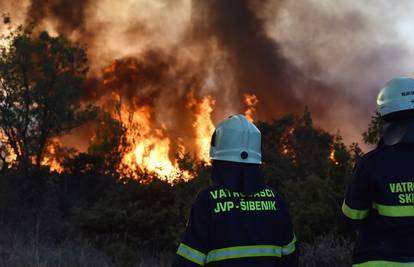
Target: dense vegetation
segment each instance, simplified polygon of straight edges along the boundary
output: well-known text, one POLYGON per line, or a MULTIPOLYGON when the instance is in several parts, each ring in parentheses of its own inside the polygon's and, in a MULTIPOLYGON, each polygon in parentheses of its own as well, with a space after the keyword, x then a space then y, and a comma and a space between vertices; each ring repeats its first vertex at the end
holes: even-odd
MULTIPOLYGON (((157 178, 153 173, 141 172, 135 175, 140 179, 121 178, 113 168, 119 160, 118 143, 122 142, 123 126, 92 106, 82 110, 79 104, 82 84, 86 76, 87 64, 85 50, 62 36, 52 37, 46 33, 34 34, 31 28, 20 28, 9 36, 10 47, 3 47, 0 56, 0 75, 2 81, 0 99, 0 130, 7 138, 0 147, 2 171, 0 177, 0 266, 156 266, 157 257, 165 252, 162 261, 168 262, 185 227, 191 203, 198 191, 210 183, 210 167, 187 156, 180 159, 180 165, 195 172, 195 178, 188 182, 179 179, 172 185, 157 178), (45 148, 53 139, 92 119, 106 126, 96 135, 110 137, 93 144, 87 153, 68 153, 64 155, 64 169, 62 173, 54 172, 40 163, 46 152, 45 148), (10 166, 5 160, 12 149, 17 156, 16 163, 10 166), (39 262, 24 262, 25 254, 39 262)), ((330 266, 334 263, 339 266, 349 264, 350 239, 342 239, 343 234, 339 221, 343 194, 354 164, 362 153, 357 144, 346 147, 339 134, 333 135, 314 126, 310 112, 306 109, 301 116, 289 115, 258 124, 263 136, 263 166, 268 183, 286 196, 298 238, 303 243, 302 266, 330 266)), ((368 141, 375 140, 375 129, 366 135, 368 141)))

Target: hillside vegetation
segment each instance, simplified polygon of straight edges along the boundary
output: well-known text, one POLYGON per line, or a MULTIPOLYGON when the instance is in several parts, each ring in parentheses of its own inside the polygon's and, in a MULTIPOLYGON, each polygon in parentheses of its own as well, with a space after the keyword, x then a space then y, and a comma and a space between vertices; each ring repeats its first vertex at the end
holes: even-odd
MULTIPOLYGON (((0 76, 2 80, 0 99, 0 159, 0 266, 63 266, 168 266, 187 222, 192 201, 200 190, 209 185, 211 168, 207 163, 193 159, 189 154, 176 156, 181 169, 194 175, 190 181, 178 177, 172 182, 145 170, 137 169, 120 174, 116 168, 120 162, 119 144, 125 141, 126 132, 122 123, 96 107, 81 105, 82 93, 81 87, 85 81, 88 65, 85 49, 62 36, 52 37, 44 32, 35 37, 31 27, 21 27, 6 38, 11 45, 0 50, 0 76), (86 122, 94 122, 98 126, 96 136, 101 137, 92 142, 87 152, 81 153, 61 146, 52 156, 47 148, 58 138, 86 122), (53 157, 60 159, 59 169, 53 168, 53 157), (14 161, 5 160, 14 154, 14 161)), ((362 153, 356 143, 347 148, 339 134, 333 135, 315 126, 309 111, 305 108, 302 115, 288 115, 265 122, 256 122, 262 133, 263 167, 267 183, 283 194, 289 205, 295 231, 300 242, 301 266, 349 266, 351 258, 352 236, 345 232, 340 223, 340 209, 346 185, 350 179, 353 166, 362 153)), ((374 120, 366 136, 367 142, 376 143, 378 121, 374 120)))

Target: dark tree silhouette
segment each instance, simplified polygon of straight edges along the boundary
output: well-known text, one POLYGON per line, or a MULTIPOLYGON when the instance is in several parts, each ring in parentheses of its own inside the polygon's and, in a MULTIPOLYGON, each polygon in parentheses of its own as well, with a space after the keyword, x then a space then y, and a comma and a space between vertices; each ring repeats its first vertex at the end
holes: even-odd
POLYGON ((363 141, 367 144, 373 145, 377 145, 379 142, 381 138, 382 133, 383 121, 380 117, 380 115, 377 111, 371 118, 371 121, 366 132, 363 133, 363 141))
POLYGON ((83 85, 88 69, 87 56, 84 47, 73 43, 63 36, 52 37, 46 32, 35 33, 32 26, 20 26, 2 39, 3 43, 0 47, 0 137, 12 153, 16 155, 16 162, 20 170, 28 171, 33 164, 37 169, 40 167, 45 150, 51 138, 67 133, 74 128, 79 126, 94 116, 95 110, 91 105, 83 109, 80 104, 83 85))

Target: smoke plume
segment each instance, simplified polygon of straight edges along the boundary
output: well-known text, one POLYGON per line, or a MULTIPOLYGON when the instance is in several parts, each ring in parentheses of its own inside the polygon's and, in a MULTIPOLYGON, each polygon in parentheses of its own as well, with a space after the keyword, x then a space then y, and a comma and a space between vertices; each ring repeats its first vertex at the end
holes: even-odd
POLYGON ((283 54, 280 45, 269 37, 266 32, 265 22, 252 10, 251 1, 245 0, 230 0, 226 1, 214 0, 200 1, 194 0, 193 5, 194 26, 193 31, 195 36, 199 38, 201 42, 205 42, 206 36, 215 38, 220 47, 227 55, 235 80, 232 90, 237 91, 239 95, 253 91, 261 101, 258 110, 260 118, 266 119, 288 113, 301 113, 307 105, 317 117, 323 117, 327 106, 333 103, 328 98, 333 93, 328 84, 317 80, 303 72, 289 61, 283 54))
POLYGON ((386 1, 362 2, 315 0, 281 1, 223 0, 133 0, 119 1, 19 0, 14 6, 5 1, 0 1, 0 8, 10 14, 15 23, 34 20, 39 27, 57 33, 64 33, 74 40, 86 44, 90 58, 91 72, 87 84, 85 101, 100 103, 110 109, 111 95, 116 93, 130 109, 145 106, 151 107, 153 128, 164 128, 175 139, 191 139, 195 133, 191 132, 193 116, 189 100, 198 101, 210 94, 216 99, 213 116, 215 122, 233 113, 244 112, 243 94, 255 94, 259 100, 254 116, 256 120, 266 120, 289 113, 300 113, 308 106, 318 125, 333 132, 340 130, 347 142, 358 141, 375 107, 375 95, 381 85, 394 76, 410 74, 413 37, 407 38, 414 24, 408 11, 414 5, 408 1, 402 1, 397 7, 386 1))

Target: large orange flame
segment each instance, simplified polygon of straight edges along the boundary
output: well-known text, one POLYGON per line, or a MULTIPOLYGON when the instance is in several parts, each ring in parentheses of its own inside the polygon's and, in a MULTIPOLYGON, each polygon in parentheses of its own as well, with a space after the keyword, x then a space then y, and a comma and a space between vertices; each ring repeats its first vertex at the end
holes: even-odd
POLYGON ((118 167, 119 174, 135 178, 137 178, 137 171, 147 171, 155 173, 159 178, 171 181, 177 178, 182 178, 187 179, 191 177, 190 173, 180 169, 177 162, 169 158, 171 141, 163 125, 158 129, 153 129, 151 126, 152 115, 150 106, 142 106, 135 110, 130 110, 124 106, 121 106, 120 114, 122 123, 125 130, 124 136, 126 140, 119 146, 119 152, 123 153, 121 163, 118 167))
POLYGON ((209 95, 205 96, 201 101, 197 101, 190 93, 189 100, 187 107, 190 108, 194 114, 194 121, 192 125, 195 129, 196 136, 197 154, 197 158, 205 162, 209 162, 209 153, 211 137, 214 131, 214 125, 212 121, 212 117, 213 108, 215 103, 215 99, 209 95))
MULTIPOLYGON (((170 149, 172 141, 179 144, 179 153, 181 156, 186 152, 186 148, 183 144, 182 140, 171 140, 165 127, 163 126, 158 129, 151 128, 152 112, 151 106, 143 106, 133 111, 121 106, 121 120, 126 130, 125 134, 126 142, 120 148, 120 153, 123 153, 122 161, 118 169, 121 175, 132 177, 140 170, 145 170, 156 173, 162 179, 172 181, 178 178, 190 179, 192 175, 189 171, 181 170, 176 160, 170 157, 171 152, 170 149)), ((209 152, 211 136, 215 128, 212 119, 212 115, 215 103, 215 99, 210 94, 199 99, 195 97, 192 91, 188 96, 186 108, 193 114, 193 120, 192 125, 194 129, 195 136, 195 140, 190 140, 195 143, 195 159, 209 164, 209 152)), ((247 114, 249 114, 251 120, 254 111, 254 107, 257 102, 257 97, 253 95, 248 95, 249 103, 247 114)))
POLYGON ((60 159, 59 161, 60 156, 58 152, 58 150, 62 145, 58 138, 54 138, 48 145, 46 148, 45 154, 43 157, 41 164, 43 166, 48 166, 52 172, 55 172, 62 173, 64 169, 62 165, 62 163, 60 159))
MULTIPOLYGON (((113 97, 118 104, 116 108, 111 111, 113 118, 120 122, 123 128, 122 135, 122 141, 119 142, 117 150, 121 157, 117 170, 121 177, 140 178, 141 172, 148 172, 156 174, 158 178, 172 182, 177 179, 182 179, 187 180, 192 178, 194 174, 190 171, 181 169, 180 165, 178 161, 188 152, 193 153, 195 160, 209 164, 209 153, 211 136, 215 128, 212 117, 214 110, 215 100, 213 96, 209 95, 201 97, 195 97, 194 92, 190 92, 187 97, 186 109, 192 114, 193 140, 172 139, 166 125, 162 124, 158 127, 154 128, 154 120, 155 112, 154 107, 147 105, 136 106, 124 105, 121 102, 121 97, 115 93, 111 93, 113 97), (187 147, 183 144, 190 144, 191 142, 192 146, 187 147)), ((49 166, 51 171, 63 172, 61 149, 62 145, 58 139, 53 139, 46 148, 46 151, 41 163, 44 166, 49 166)), ((245 113, 248 118, 252 121, 256 103, 258 102, 256 95, 245 95, 245 102, 247 106, 245 113)), ((111 82, 107 80, 104 82, 111 82)))
MULTIPOLYGON (((146 170, 155 173, 161 178, 171 181, 178 178, 182 178, 187 179, 191 178, 191 173, 185 170, 181 170, 176 159, 171 159, 171 145, 172 141, 179 144, 178 156, 182 156, 187 151, 181 140, 171 140, 164 125, 157 129, 153 129, 151 122, 153 118, 152 109, 150 106, 143 106, 131 111, 124 106, 121 106, 120 114, 122 123, 125 129, 124 135, 126 139, 119 149, 120 153, 124 153, 118 170, 122 175, 135 176, 139 170, 146 170)), ((195 131, 196 159, 206 162, 209 162, 209 153, 210 140, 214 127, 211 116, 215 100, 210 96, 206 96, 199 100, 190 95, 187 106, 190 112, 193 112, 194 116, 193 126, 195 131)))
POLYGON ((252 122, 254 121, 253 116, 254 111, 255 113, 257 102, 258 104, 258 99, 256 95, 252 94, 245 94, 243 95, 244 99, 244 102, 247 108, 244 114, 248 120, 252 122))

